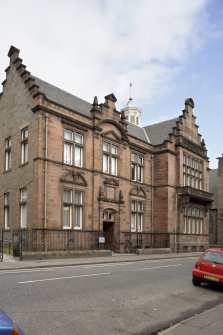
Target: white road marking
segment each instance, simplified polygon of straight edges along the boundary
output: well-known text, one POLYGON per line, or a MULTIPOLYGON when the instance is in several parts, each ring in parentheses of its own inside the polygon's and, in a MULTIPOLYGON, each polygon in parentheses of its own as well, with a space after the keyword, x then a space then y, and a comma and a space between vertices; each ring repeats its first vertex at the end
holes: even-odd
POLYGON ((4 270, 0 271, 0 275, 13 274, 27 273, 38 272, 47 272, 52 271, 52 268, 37 268, 35 269, 21 269, 16 271, 14 270, 4 270))
POLYGON ((137 269, 133 270, 134 272, 137 271, 149 270, 158 269, 164 268, 175 267, 182 266, 182 264, 177 264, 173 265, 166 265, 162 266, 152 267, 137 269))
POLYGON ((28 281, 18 282, 18 284, 23 284, 39 282, 51 281, 67 279, 79 278, 88 277, 104 275, 109 275, 110 273, 108 272, 106 273, 101 273, 85 275, 77 275, 66 277, 62 277, 50 278, 42 279, 32 280, 28 281))
POLYGON ((97 264, 82 266, 86 269, 97 267, 97 268, 100 267, 107 267, 116 266, 131 265, 134 263, 132 262, 122 262, 118 263, 111 263, 101 264, 97 264))

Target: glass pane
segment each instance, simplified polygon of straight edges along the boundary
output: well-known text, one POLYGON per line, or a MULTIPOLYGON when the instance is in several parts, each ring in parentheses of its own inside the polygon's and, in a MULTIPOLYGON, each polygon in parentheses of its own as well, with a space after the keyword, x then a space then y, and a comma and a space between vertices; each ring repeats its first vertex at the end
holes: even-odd
POLYGON ((72 164, 72 155, 73 145, 68 143, 64 143, 64 163, 67 164, 72 164))
POLYGON ((103 154, 103 172, 108 173, 109 173, 109 156, 105 154, 103 154))
POLYGON ((26 228, 27 224, 27 213, 26 208, 27 210, 26 204, 22 204, 20 207, 20 222, 21 228, 26 228))
POLYGON ((64 139, 71 141, 73 141, 73 131, 66 129, 64 129, 64 139))
POLYGON ((72 190, 64 190, 63 195, 63 202, 66 203, 72 203, 72 190))
POLYGON ((81 147, 76 146, 75 149, 75 166, 83 166, 83 148, 81 147))
POLYGON ((142 166, 138 166, 138 181, 141 182, 143 181, 143 167, 142 166))
POLYGON ((117 175, 117 158, 116 157, 112 157, 111 162, 111 174, 113 175, 117 175))
POLYGON ((131 209, 132 211, 136 211, 136 201, 132 201, 131 204, 131 209))
POLYGON ((8 199, 9 197, 7 193, 5 193, 4 196, 4 204, 5 206, 8 205, 8 199))
POLYGON ((136 180, 136 176, 137 166, 134 164, 132 164, 131 169, 131 178, 132 180, 136 180))
POLYGON ((6 139, 5 142, 5 148, 8 149, 11 147, 11 139, 6 139))
POLYGON ((113 145, 112 146, 111 150, 112 154, 117 155, 118 153, 118 147, 113 145))
POLYGON ((103 151, 105 152, 109 152, 109 144, 105 143, 103 143, 103 151))
POLYGON ((76 207, 76 218, 75 227, 77 228, 81 228, 82 226, 82 214, 83 210, 82 207, 78 207, 80 206, 76 207))
POLYGON ((82 144, 83 144, 83 136, 81 134, 77 133, 75 133, 75 143, 82 144))
POLYGON ((28 143, 22 143, 22 150, 21 155, 22 155, 21 159, 21 163, 23 164, 27 162, 28 160, 28 143))
POLYGON ((138 202, 138 212, 143 212, 143 202, 138 202))
POLYGON ((131 154, 131 161, 133 162, 137 162, 137 155, 135 154, 131 154))
POLYGON ((22 131, 22 140, 29 138, 28 137, 28 128, 24 129, 22 131))
POLYGON ((20 198, 21 202, 28 200, 27 199, 27 190, 26 189, 22 189, 20 192, 20 198))
POLYGON ((5 157, 5 170, 7 170, 11 169, 11 152, 9 151, 7 151, 5 157))
POLYGON ((131 213, 131 231, 136 231, 136 213, 131 213))
POLYGON ((75 203, 78 204, 82 204, 83 202, 83 192, 75 192, 75 203))
POLYGON ((71 221, 72 223, 71 218, 72 220, 71 213, 72 213, 71 210, 71 206, 64 206, 63 209, 63 227, 66 228, 70 228, 71 226, 71 221))
POLYGON ((6 229, 9 228, 9 208, 4 208, 4 225, 6 229))
POLYGON ((138 214, 138 231, 142 231, 143 221, 143 214, 139 213, 141 214, 138 214))

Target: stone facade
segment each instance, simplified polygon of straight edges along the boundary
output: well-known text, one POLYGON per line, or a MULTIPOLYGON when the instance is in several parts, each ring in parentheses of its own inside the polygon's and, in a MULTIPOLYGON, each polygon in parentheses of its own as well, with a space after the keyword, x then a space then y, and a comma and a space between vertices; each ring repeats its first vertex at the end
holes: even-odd
POLYGON ((0 99, 2 158, 0 162, 0 183, 2 191, 0 197, 0 227, 4 229, 33 228, 39 227, 77 230, 85 232, 97 231, 101 236, 105 235, 110 249, 117 251, 129 251, 129 246, 160 247, 161 240, 165 235, 165 246, 175 251, 200 250, 207 247, 209 238, 209 209, 212 199, 209 190, 209 171, 206 147, 198 131, 193 112, 194 104, 192 99, 187 99, 182 114, 176 119, 142 128, 127 122, 125 115, 116 110, 116 99, 113 94, 107 95, 104 102, 99 104, 96 96, 91 104, 57 88, 31 75, 19 57, 19 50, 12 46, 9 51, 10 65, 6 70, 6 77, 0 99), (25 151, 27 156, 21 161, 25 151))

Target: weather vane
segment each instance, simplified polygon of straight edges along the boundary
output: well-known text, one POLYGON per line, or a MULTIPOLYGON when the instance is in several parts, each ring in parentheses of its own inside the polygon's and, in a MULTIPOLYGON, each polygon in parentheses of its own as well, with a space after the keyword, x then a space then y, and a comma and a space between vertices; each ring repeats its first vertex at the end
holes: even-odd
POLYGON ((131 93, 132 83, 130 81, 130 96, 129 100, 132 100, 131 93))

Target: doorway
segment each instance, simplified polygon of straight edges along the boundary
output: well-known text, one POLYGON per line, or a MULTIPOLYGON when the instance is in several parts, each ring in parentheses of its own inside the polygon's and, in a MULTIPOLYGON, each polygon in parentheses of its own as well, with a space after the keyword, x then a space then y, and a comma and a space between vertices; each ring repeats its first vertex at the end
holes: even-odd
POLYGON ((104 221, 103 222, 103 233, 105 237, 106 241, 106 245, 109 250, 114 251, 113 237, 114 231, 114 222, 104 221))

